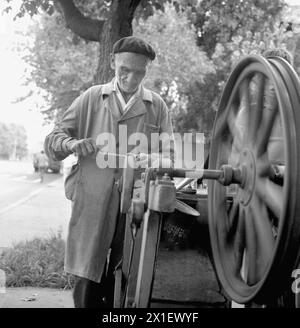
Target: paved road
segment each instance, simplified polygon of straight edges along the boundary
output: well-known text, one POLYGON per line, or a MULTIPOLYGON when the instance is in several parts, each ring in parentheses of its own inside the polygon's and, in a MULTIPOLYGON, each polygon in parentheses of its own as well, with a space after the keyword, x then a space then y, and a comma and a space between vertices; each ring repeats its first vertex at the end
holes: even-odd
MULTIPOLYGON (((64 196, 62 175, 47 174, 43 184, 39 183, 38 175, 33 172, 31 163, 17 163, 0 161, 0 248, 10 246, 15 242, 31 239, 36 236, 42 237, 61 230, 64 238, 66 237, 71 208, 70 203, 64 196)), ((198 302, 202 302, 204 307, 218 307, 223 306, 224 298, 220 295, 211 265, 206 257, 194 250, 189 253, 184 251, 176 252, 168 252, 164 250, 160 253, 156 274, 157 278, 154 284, 154 294, 156 301, 152 306, 157 307, 177 307, 173 304, 159 303, 159 300, 168 300, 172 299, 177 301, 191 299, 198 302), (197 277, 192 282, 191 277, 197 277)), ((8 289, 3 307, 73 307, 70 293, 58 293, 47 290, 28 290, 16 289, 16 291, 8 289), (38 294, 37 302, 23 302, 23 298, 32 296, 38 294)))
POLYGON ((46 174, 44 182, 40 183, 38 174, 33 172, 32 162, 18 162, 0 161, 0 248, 10 246, 13 242, 17 242, 26 239, 30 239, 36 236, 45 236, 60 229, 65 237, 67 228, 70 215, 70 203, 64 198, 62 175, 54 174, 46 174))

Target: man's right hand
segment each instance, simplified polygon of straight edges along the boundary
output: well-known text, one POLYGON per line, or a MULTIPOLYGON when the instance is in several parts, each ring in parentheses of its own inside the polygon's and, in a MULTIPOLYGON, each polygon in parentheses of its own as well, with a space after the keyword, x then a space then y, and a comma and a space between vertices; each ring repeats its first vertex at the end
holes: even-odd
POLYGON ((67 146, 70 151, 70 152, 74 153, 79 156, 84 157, 92 154, 97 152, 97 147, 95 141, 91 138, 85 138, 87 139, 75 140, 70 141, 68 145, 67 146))

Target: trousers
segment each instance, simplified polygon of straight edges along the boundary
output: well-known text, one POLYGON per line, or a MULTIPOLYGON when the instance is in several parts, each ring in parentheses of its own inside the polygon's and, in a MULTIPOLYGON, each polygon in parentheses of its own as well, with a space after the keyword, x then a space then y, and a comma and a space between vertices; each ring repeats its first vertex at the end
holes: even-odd
POLYGON ((114 235, 110 249, 111 251, 108 260, 105 265, 100 283, 95 282, 83 277, 75 276, 75 283, 73 291, 73 299, 75 308, 113 308, 114 300, 115 271, 115 270, 120 264, 122 260, 125 228, 126 218, 126 214, 119 214, 117 221, 116 229, 114 235))

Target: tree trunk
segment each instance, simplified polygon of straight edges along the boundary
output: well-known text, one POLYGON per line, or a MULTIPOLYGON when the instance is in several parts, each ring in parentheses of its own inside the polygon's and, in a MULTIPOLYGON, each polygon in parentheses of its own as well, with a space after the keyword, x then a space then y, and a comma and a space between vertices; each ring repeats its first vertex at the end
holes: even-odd
POLYGON ((92 84, 101 84, 106 83, 111 80, 114 74, 113 70, 110 67, 110 55, 114 43, 121 38, 132 35, 132 22, 135 11, 141 0, 112 0, 110 8, 110 14, 107 20, 95 20, 83 15, 74 4, 72 0, 56 0, 60 7, 64 15, 67 26, 76 34, 85 39, 99 42, 100 46, 98 66, 92 81, 84 85, 85 88, 90 86, 92 84))
POLYGON ((132 22, 134 14, 136 8, 140 2, 140 0, 131 1, 129 0, 116 0, 112 3, 110 16, 107 20, 104 25, 101 33, 99 37, 100 49, 99 53, 98 66, 94 79, 94 84, 101 84, 106 83, 110 81, 114 75, 113 71, 110 67, 110 53, 112 52, 113 44, 121 38, 132 35, 132 22))

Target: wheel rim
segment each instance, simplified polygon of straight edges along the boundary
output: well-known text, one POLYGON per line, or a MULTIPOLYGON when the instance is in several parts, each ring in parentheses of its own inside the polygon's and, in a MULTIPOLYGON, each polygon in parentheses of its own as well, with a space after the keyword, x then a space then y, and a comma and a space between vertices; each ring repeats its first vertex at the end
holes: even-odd
POLYGON ((297 200, 300 188, 299 177, 300 149, 300 136, 296 128, 300 120, 298 109, 300 108, 300 97, 298 91, 300 84, 296 74, 286 62, 277 58, 267 60, 259 56, 249 56, 238 63, 228 80, 222 95, 214 127, 210 155, 210 169, 219 169, 222 164, 230 164, 241 169, 243 179, 242 184, 225 187, 217 182, 209 182, 209 227, 215 267, 218 277, 230 298, 239 303, 248 303, 254 299, 258 302, 265 302, 283 289, 297 260, 300 236, 298 214, 300 209, 297 200), (272 167, 283 171, 283 178, 275 176, 272 167))

